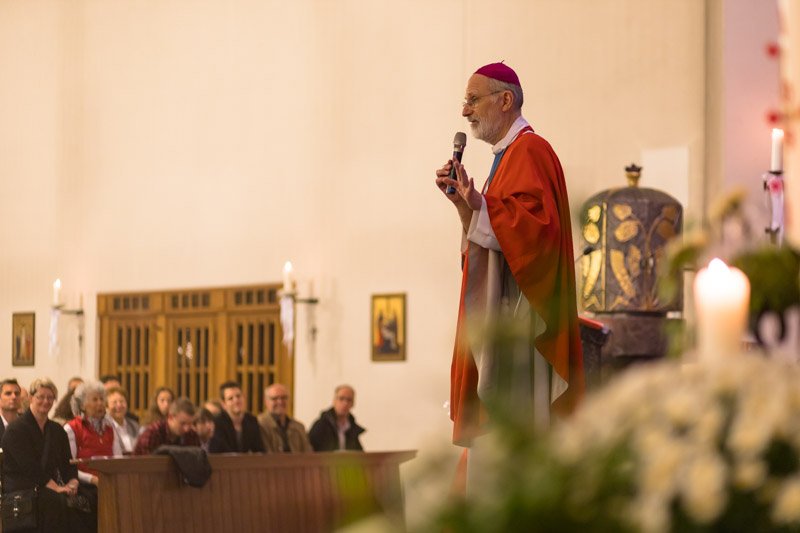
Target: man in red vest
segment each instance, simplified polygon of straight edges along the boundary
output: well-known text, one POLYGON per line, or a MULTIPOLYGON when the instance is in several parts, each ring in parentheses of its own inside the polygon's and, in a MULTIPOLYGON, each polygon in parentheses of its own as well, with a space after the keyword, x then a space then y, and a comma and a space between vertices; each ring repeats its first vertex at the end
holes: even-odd
POLYGON ((549 143, 537 134, 520 113, 524 95, 517 74, 505 64, 495 63, 479 68, 468 80, 462 114, 468 120, 474 137, 491 144, 495 159, 485 184, 480 191, 458 160, 450 160, 436 172, 436 185, 457 209, 462 225, 462 282, 456 341, 451 369, 451 417, 454 422, 453 440, 456 445, 471 447, 477 438, 486 433, 490 420, 486 404, 510 409, 517 418, 546 428, 551 416, 570 413, 584 393, 582 354, 577 316, 573 249, 567 192, 561 164, 549 143), (468 334, 467 330, 504 321, 524 326, 524 344, 499 352, 485 336, 468 334), (454 166, 456 179, 448 178, 454 166))

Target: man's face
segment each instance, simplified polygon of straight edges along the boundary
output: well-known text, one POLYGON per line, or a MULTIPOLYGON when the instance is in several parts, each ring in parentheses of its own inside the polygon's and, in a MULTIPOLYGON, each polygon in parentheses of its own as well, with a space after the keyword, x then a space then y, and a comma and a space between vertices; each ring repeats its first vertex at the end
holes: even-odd
POLYGON ((223 405, 230 416, 238 416, 244 412, 244 401, 241 389, 237 387, 231 387, 223 390, 223 405))
POLYGON ((502 123, 501 109, 502 105, 502 92, 493 93, 490 87, 489 78, 479 74, 473 74, 468 81, 465 94, 465 104, 462 109, 462 116, 466 117, 471 127, 473 135, 478 139, 491 144, 498 142, 502 123))
POLYGON ((5 384, 0 391, 0 411, 18 412, 20 409, 20 400, 21 390, 18 385, 9 384, 5 384))
POLYGON ((167 417, 167 424, 169 429, 173 436, 178 437, 182 437, 192 430, 193 426, 193 416, 183 412, 179 412, 176 414, 169 414, 167 417))
POLYGON ((355 394, 353 389, 348 387, 343 387, 336 392, 334 397, 333 404, 334 410, 337 416, 345 416, 349 414, 354 404, 354 396, 355 394))
POLYGON ((284 417, 287 413, 289 398, 288 390, 283 385, 273 385, 267 390, 267 394, 265 398, 265 404, 267 411, 273 415, 284 417))

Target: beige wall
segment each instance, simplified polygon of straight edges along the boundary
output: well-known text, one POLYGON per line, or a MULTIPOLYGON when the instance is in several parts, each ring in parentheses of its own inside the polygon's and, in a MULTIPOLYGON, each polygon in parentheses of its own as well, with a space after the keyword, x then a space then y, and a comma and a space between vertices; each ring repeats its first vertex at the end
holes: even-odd
MULTIPOLYGON (((525 115, 559 152, 568 178, 573 210, 599 189, 622 184, 622 168, 649 150, 683 148, 688 156, 676 178, 694 199, 703 191, 705 6, 697 0, 635 0, 293 1, 53 1, 4 0, 0 2, 0 232, 0 320, 9 325, 12 311, 37 311, 37 368, 11 369, 7 354, 0 361, 0 375, 14 374, 26 381, 46 373, 63 386, 71 374, 91 375, 96 369, 95 297, 98 292, 278 281, 284 260, 293 260, 303 292, 312 284, 321 302, 315 309, 299 308, 296 359, 296 415, 309 424, 328 404, 335 384, 350 381, 358 391, 356 415, 369 430, 363 440, 368 449, 406 449, 449 440, 450 425, 444 408, 459 283, 458 223, 432 183, 433 172, 448 156, 454 131, 466 128, 459 107, 466 78, 478 65, 502 59, 517 69, 526 91, 525 115), (376 364, 370 363, 368 320, 371 293, 408 293, 408 362, 376 364), (65 281, 65 296, 85 294, 85 361, 79 362, 75 319, 61 320, 62 350, 57 358, 47 357, 50 286, 58 275, 65 281), (319 331, 315 342, 305 334, 312 319, 319 331)), ((464 160, 473 177, 486 176, 491 158, 488 147, 470 138, 464 160)), ((10 346, 10 326, 0 327, 0 346, 10 346)))

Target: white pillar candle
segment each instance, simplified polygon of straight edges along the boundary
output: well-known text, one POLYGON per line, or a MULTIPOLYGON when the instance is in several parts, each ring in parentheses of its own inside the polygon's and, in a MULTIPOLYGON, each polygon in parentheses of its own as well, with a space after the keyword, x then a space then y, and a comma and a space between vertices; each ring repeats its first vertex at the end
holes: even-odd
POLYGON ((53 305, 56 306, 60 305, 61 293, 61 279, 56 279, 53 283, 53 305))
POLYGON ((750 283, 741 270, 727 266, 723 261, 715 257, 707 267, 699 271, 694 281, 694 293, 697 318, 697 347, 700 360, 710 360, 727 357, 740 352, 742 339, 746 328, 750 295, 750 283))
POLYGON ((291 261, 286 261, 283 268, 283 293, 291 293, 293 284, 293 267, 291 261))
POLYGON ((783 130, 775 128, 772 132, 771 158, 770 171, 775 172, 782 172, 783 168, 783 148, 784 134, 783 130))

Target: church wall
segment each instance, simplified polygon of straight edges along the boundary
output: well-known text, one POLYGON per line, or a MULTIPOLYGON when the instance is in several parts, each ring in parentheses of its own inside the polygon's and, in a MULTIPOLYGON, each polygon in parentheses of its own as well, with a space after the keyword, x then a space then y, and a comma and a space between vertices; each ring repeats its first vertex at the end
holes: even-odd
MULTIPOLYGON (((566 173, 573 210, 599 189, 622 184, 622 166, 663 149, 680 154, 644 184, 686 191, 691 204, 702 186, 704 114, 704 9, 696 0, 619 0, 311 1, 95 1, 71 2, 0 2, 0 180, 1 320, 10 325, 11 311, 37 311, 37 368, 10 368, 8 353, 0 361, 0 375, 15 374, 24 381, 48 373, 62 388, 71 374, 92 375, 97 365, 96 293, 100 292, 278 282, 284 260, 294 261, 300 292, 320 297, 317 307, 298 306, 295 414, 308 424, 329 404, 335 384, 349 381, 357 390, 355 414, 368 431, 362 440, 368 449, 408 449, 448 441, 450 428, 445 407, 459 280, 459 224, 433 184, 433 171, 449 157, 453 132, 468 129, 459 112, 465 81, 478 65, 502 59, 517 69, 526 92, 525 116, 559 153, 566 173), (369 312, 371 293, 406 292, 408 300, 408 360, 404 363, 370 363, 369 312), (64 293, 75 305, 81 292, 86 310, 84 360, 79 361, 75 319, 61 319, 61 355, 47 357, 50 286, 57 275, 64 281, 64 293)), ((470 138, 463 162, 480 183, 492 162, 488 146, 470 138)), ((0 327, 0 346, 11 346, 9 325, 0 327)))

